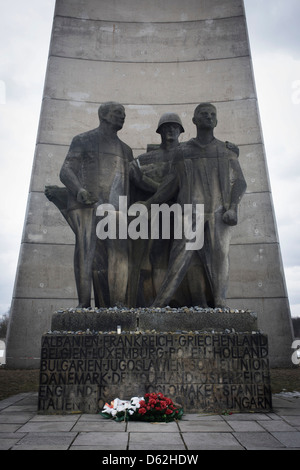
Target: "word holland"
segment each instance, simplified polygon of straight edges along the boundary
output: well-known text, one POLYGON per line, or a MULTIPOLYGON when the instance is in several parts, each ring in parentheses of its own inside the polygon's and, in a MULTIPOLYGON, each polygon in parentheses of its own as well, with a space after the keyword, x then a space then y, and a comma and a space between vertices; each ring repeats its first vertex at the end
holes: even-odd
POLYGON ((127 209, 127 196, 119 196, 119 207, 118 211, 112 204, 105 203, 98 206, 96 212, 96 216, 103 217, 98 223, 96 227, 96 233, 98 238, 102 240, 109 239, 127 239, 128 237, 133 240, 140 238, 145 240, 149 239, 149 228, 151 233, 150 240, 161 239, 169 239, 173 238, 179 240, 186 239, 186 250, 199 250, 203 247, 204 237, 204 204, 184 204, 183 207, 179 204, 175 203, 171 206, 167 204, 151 204, 150 215, 150 224, 148 210, 146 205, 141 203, 136 203, 132 205, 127 209), (128 224, 128 217, 133 218, 128 224))

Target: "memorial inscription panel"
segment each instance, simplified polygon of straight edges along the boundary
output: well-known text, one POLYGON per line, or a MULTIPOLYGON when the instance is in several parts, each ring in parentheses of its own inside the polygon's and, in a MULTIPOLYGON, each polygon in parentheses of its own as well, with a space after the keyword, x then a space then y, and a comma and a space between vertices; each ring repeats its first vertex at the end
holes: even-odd
POLYGON ((148 392, 161 392, 183 406, 185 412, 218 411, 230 410, 243 411, 268 411, 272 408, 271 397, 267 336, 262 334, 240 333, 231 334, 221 333, 192 333, 186 334, 168 333, 145 334, 141 333, 121 334, 47 334, 42 337, 39 395, 39 413, 95 413, 103 408, 104 403, 115 398, 128 399, 134 396, 142 396, 148 392))

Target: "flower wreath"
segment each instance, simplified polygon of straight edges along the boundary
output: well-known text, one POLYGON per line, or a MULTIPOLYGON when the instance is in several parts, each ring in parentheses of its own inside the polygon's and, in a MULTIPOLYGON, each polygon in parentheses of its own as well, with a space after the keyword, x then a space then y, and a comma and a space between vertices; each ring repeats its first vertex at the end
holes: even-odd
POLYGON ((184 410, 178 405, 173 403, 171 399, 166 397, 161 393, 148 393, 143 397, 133 397, 129 400, 121 400, 117 398, 111 402, 111 404, 106 403, 101 413, 102 416, 106 418, 112 418, 118 421, 136 420, 162 422, 172 422, 170 421, 181 419, 184 410))

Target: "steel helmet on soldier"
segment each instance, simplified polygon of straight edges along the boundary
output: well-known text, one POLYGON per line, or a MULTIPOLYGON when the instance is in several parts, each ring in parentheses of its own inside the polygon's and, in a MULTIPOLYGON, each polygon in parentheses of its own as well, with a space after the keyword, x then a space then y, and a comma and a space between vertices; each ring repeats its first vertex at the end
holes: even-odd
POLYGON ((175 123, 179 125, 181 133, 184 132, 184 129, 180 118, 178 114, 169 112, 163 114, 160 119, 158 125, 156 132, 156 133, 160 133, 160 128, 163 124, 168 123, 175 123))

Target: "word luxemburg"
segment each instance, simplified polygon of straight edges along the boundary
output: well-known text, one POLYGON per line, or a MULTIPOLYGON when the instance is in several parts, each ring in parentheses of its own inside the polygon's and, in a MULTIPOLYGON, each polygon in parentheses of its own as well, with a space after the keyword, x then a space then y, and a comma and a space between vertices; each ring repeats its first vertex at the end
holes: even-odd
POLYGON ((118 210, 111 204, 107 203, 98 205, 96 212, 96 216, 103 218, 97 223, 96 230, 97 237, 102 240, 109 239, 127 239, 128 237, 133 240, 140 238, 145 240, 149 239, 149 231, 151 240, 158 239, 170 239, 172 233, 172 237, 177 240, 186 240, 185 246, 186 250, 199 250, 203 247, 204 239, 204 204, 185 204, 182 206, 176 202, 170 206, 167 204, 151 204, 149 223, 149 212, 147 206, 142 203, 134 203, 127 210, 127 196, 119 196, 119 206, 118 210))

